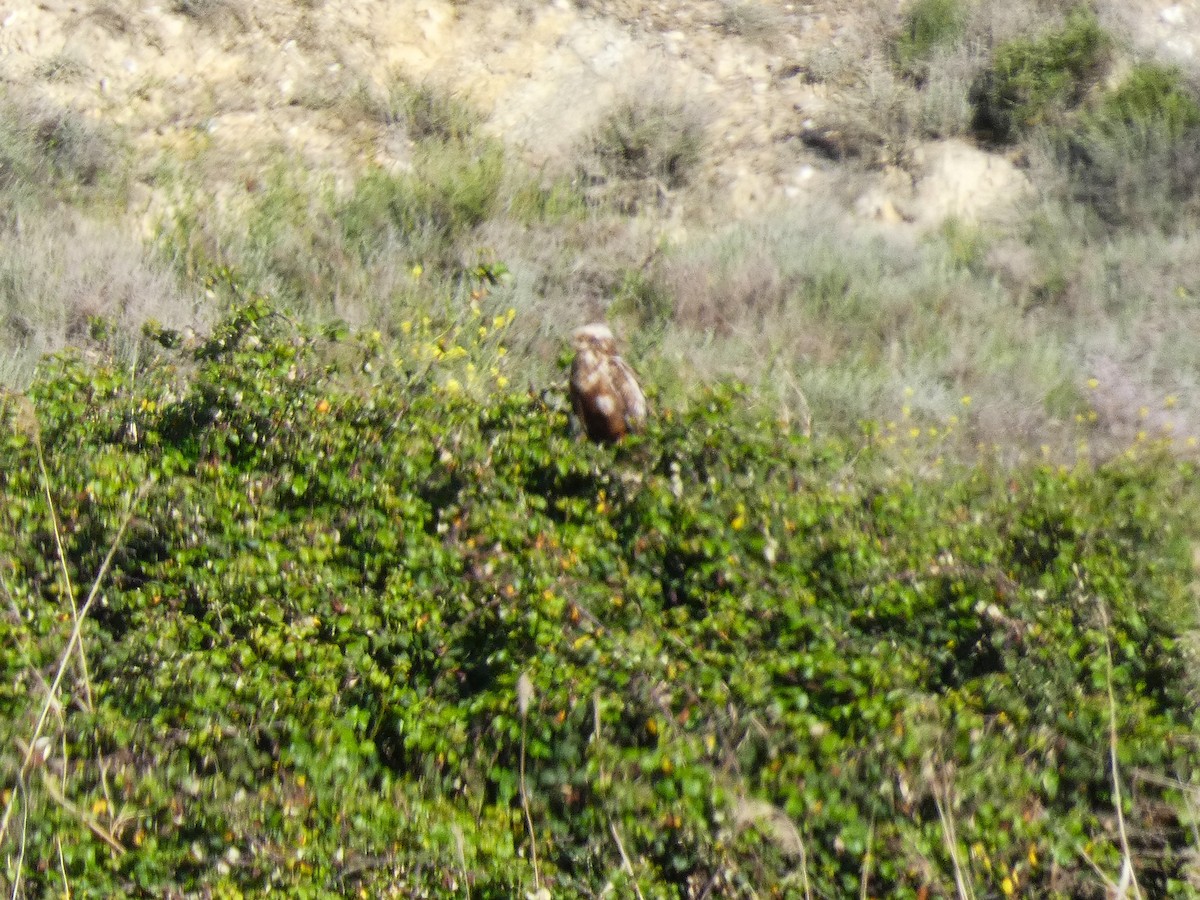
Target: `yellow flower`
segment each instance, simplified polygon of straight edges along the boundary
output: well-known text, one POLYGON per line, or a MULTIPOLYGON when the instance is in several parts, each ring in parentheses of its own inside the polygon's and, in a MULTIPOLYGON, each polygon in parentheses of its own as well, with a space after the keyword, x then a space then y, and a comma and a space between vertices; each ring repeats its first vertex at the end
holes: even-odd
POLYGON ((1141 420, 1147 418, 1149 414, 1149 410, 1147 406, 1140 406, 1138 412, 1138 416, 1141 420))
POLYGON ((1099 381, 1094 377, 1087 379, 1087 386, 1091 389, 1095 389, 1099 386, 1099 381))
POLYGON ((481 325, 478 329, 478 335, 481 340, 487 337, 488 331, 487 327, 481 325))
POLYGON ((447 391, 453 394, 461 392, 462 386, 458 380, 451 378, 446 382, 445 387, 447 391))
POLYGON ((401 323, 402 332, 406 335, 410 334, 413 326, 411 321, 406 320, 401 323))
POLYGON ((909 429, 909 436, 914 439, 920 436, 921 432, 920 428, 914 426, 909 429))
POLYGON ((503 328, 507 323, 504 316, 497 315, 493 318, 492 323, 492 329, 498 329, 503 328))
POLYGON ((505 376, 501 375, 496 377, 496 385, 499 389, 503 389, 507 387, 509 380, 505 376))
POLYGON ((1177 397, 1174 395, 1167 395, 1164 399, 1164 406, 1167 408, 1173 408, 1177 403, 1177 397))
POLYGON ((960 398, 960 402, 964 407, 968 407, 971 405, 972 399, 971 395, 965 395, 960 398))
POLYGON ((412 267, 411 274, 414 279, 418 279, 422 276, 423 272, 423 266, 419 263, 412 267))
POLYGON ((911 398, 914 394, 914 390, 911 386, 906 386, 903 391, 904 396, 911 398))
POLYGON ((1005 896, 1013 896, 1015 892, 1015 885, 1010 877, 1006 877, 1002 880, 1001 889, 1005 896))
POLYGON ((906 419, 910 417, 911 413, 911 407, 906 404, 901 408, 902 417, 906 419))

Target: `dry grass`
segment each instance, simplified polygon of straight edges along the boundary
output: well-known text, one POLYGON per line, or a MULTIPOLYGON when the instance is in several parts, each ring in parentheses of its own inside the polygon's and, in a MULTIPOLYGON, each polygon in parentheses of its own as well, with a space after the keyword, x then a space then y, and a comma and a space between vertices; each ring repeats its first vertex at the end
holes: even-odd
POLYGON ((41 355, 71 345, 87 344, 93 322, 101 320, 114 326, 117 346, 132 344, 142 324, 153 319, 168 327, 203 327, 205 316, 197 290, 179 287, 174 275, 109 223, 99 223, 63 210, 40 221, 30 222, 6 237, 8 251, 0 261, 0 341, 7 349, 8 364, 0 374, 3 383, 16 387, 27 384, 41 355))
POLYGON ((723 0, 718 25, 727 33, 761 45, 767 48, 774 48, 779 44, 782 33, 790 24, 783 11, 771 4, 755 0, 723 0))
POLYGON ((702 159, 707 141, 705 116, 701 107, 682 93, 651 82, 639 86, 615 105, 580 148, 578 160, 579 178, 589 186, 589 196, 596 205, 614 207, 632 216, 642 210, 668 209, 674 195, 689 185, 702 159))
POLYGON ((219 33, 230 33, 245 29, 248 23, 247 14, 241 3, 234 0, 176 0, 172 5, 172 11, 194 20, 206 28, 219 33))
POLYGON ((0 111, 0 237, 6 249, 0 264, 0 384, 19 387, 27 384, 41 355, 67 346, 87 344, 92 324, 101 320, 115 328, 115 348, 131 345, 142 324, 152 319, 173 327, 198 326, 205 319, 196 287, 180 287, 170 269, 155 259, 153 251, 134 238, 137 228, 125 210, 128 174, 125 168, 125 152, 117 138, 41 101, 18 104, 10 101, 0 111))

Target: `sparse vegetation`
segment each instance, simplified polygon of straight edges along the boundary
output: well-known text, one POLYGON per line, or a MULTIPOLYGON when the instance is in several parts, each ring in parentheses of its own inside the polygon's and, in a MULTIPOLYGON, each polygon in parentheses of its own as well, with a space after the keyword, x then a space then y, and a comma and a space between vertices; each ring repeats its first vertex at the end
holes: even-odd
POLYGON ((205 27, 222 32, 243 28, 246 24, 246 13, 239 0, 175 0, 171 8, 175 13, 191 18, 205 27))
POLYGON ((604 201, 615 203, 622 209, 633 211, 648 203, 652 208, 663 201, 665 192, 683 187, 690 179, 703 151, 704 129, 700 114, 686 103, 668 99, 638 98, 621 102, 597 129, 589 149, 595 165, 587 162, 582 176, 598 188, 604 201))
POLYGON ((480 123, 478 114, 466 103, 427 84, 412 85, 398 80, 391 88, 386 104, 388 119, 404 126, 411 138, 417 141, 433 141, 445 145, 462 145, 476 139, 480 123))
POLYGON ((583 198, 560 180, 542 182, 510 165, 500 143, 479 133, 475 116, 457 99, 437 96, 429 89, 396 85, 379 109, 414 138, 406 170, 366 169, 349 190, 337 191, 330 183, 297 168, 293 161, 282 161, 233 217, 218 215, 198 194, 165 234, 167 252, 189 276, 234 269, 249 289, 277 297, 294 311, 320 319, 335 317, 372 321, 393 332, 401 320, 427 313, 472 280, 483 253, 474 235, 481 225, 514 217, 516 226, 559 221, 584 207, 583 198))
POLYGON ((0 267, 0 385, 25 387, 42 355, 72 344, 87 343, 90 318, 108 317, 118 324, 116 344, 131 348, 142 323, 151 317, 179 327, 204 321, 192 288, 180 288, 165 267, 156 263, 152 253, 113 231, 128 191, 127 152, 117 138, 65 111, 7 101, 0 105, 0 239, 5 247, 0 267))
POLYGON ((775 7, 757 0, 722 0, 719 25, 728 33, 769 46, 776 44, 787 24, 786 20, 775 7))

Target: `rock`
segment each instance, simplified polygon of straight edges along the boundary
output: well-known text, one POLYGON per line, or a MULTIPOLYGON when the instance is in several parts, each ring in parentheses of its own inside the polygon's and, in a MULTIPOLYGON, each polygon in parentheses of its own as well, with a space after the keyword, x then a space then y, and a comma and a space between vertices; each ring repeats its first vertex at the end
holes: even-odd
POLYGON ((911 199, 902 201, 904 216, 922 230, 934 229, 950 218, 971 222, 1004 215, 1032 193, 1033 187, 1028 177, 1007 158, 981 149, 961 140, 951 139, 921 146, 913 155, 913 189, 911 199))
POLYGON ((1183 24, 1185 17, 1184 11, 1181 5, 1177 4, 1165 8, 1160 12, 1159 17, 1163 23, 1174 26, 1178 26, 1183 24))

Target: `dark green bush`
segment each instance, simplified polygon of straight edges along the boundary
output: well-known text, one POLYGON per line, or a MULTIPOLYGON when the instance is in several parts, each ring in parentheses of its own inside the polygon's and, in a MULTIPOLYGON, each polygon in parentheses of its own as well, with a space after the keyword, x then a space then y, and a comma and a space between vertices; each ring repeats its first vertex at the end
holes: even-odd
POLYGON ((935 50, 951 46, 963 36, 966 23, 966 8, 962 0, 915 0, 905 13, 903 26, 893 43, 893 53, 902 71, 919 77, 923 75, 923 67, 935 50))
POLYGON ((974 86, 971 99, 975 107, 974 128, 980 134, 997 141, 1012 141, 1036 125, 1056 120, 1065 111, 1079 104, 1098 79, 1107 61, 1111 41, 1090 10, 1082 7, 1070 13, 1060 28, 1035 38, 1018 38, 1001 45, 994 51, 991 64, 974 86))
POLYGON ((1073 198, 1091 208, 1107 227, 1143 230, 1154 227, 1170 233, 1190 227, 1200 209, 1200 105, 1178 70, 1153 64, 1142 64, 1134 68, 1119 86, 1101 96, 1093 109, 1080 114, 1058 137, 1060 156, 1068 170, 1073 198))
POLYGON ((954 856, 976 895, 1103 896, 1090 860, 1115 879, 1121 867, 1107 741, 1115 727, 1132 861, 1147 896, 1183 896, 1191 849, 1182 794, 1197 784, 1196 687, 1178 643, 1196 624, 1190 592, 1195 470, 1170 460, 1127 460, 1094 470, 965 468, 922 477, 899 474, 870 447, 806 440, 750 410, 740 389, 720 385, 657 417, 647 435, 609 450, 571 439, 566 419, 535 396, 494 389, 471 399, 440 372, 457 354, 437 322, 400 347, 300 332, 259 300, 242 307, 194 349, 148 340, 136 370, 64 356, 48 363, 33 391, 49 480, 43 485, 28 423, 0 431, 0 556, 8 615, 0 618, 0 741, 5 782, 16 804, 3 845, 26 893, 76 895, 256 894, 517 897, 535 881, 520 773, 522 757, 541 880, 555 897, 595 896, 609 889, 652 897, 812 895, 947 896, 956 892, 944 829, 955 826, 954 856), (83 631, 89 678, 69 664, 45 762, 16 776, 73 619, 51 521, 57 521, 77 604, 95 579, 119 526, 129 521, 83 631))
POLYGON ((1192 89, 1183 81, 1182 74, 1177 68, 1150 63, 1136 65, 1116 88, 1106 93, 1100 100, 1096 121, 1109 127, 1122 126, 1132 129, 1161 129, 1170 137, 1176 139, 1200 124, 1200 106, 1192 89))

